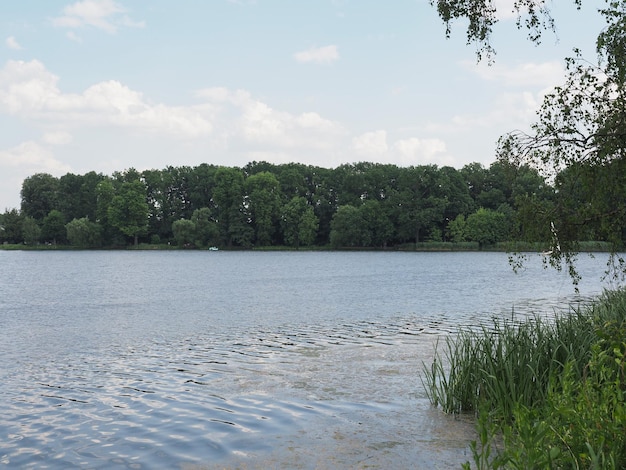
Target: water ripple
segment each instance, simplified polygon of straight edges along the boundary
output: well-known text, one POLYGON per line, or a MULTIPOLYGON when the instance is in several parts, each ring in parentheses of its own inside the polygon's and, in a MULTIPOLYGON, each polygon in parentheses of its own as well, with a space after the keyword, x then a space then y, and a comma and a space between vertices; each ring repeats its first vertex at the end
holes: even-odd
POLYGON ((26 371, 19 381, 20 390, 7 395, 0 406, 0 429, 7 438, 0 445, 1 462, 13 466, 45 465, 51 468, 86 467, 108 464, 132 466, 188 463, 227 462, 240 456, 272 453, 277 438, 302 432, 313 422, 335 422, 338 416, 367 410, 382 413, 387 406, 399 406, 393 391, 405 377, 409 359, 411 372, 416 373, 414 355, 423 349, 424 335, 430 328, 440 331, 442 326, 414 319, 400 319, 387 323, 368 321, 343 324, 339 327, 286 325, 278 330, 247 332, 234 340, 209 334, 199 334, 172 342, 157 340, 128 348, 104 350, 79 357, 72 355, 26 371), (362 366, 374 367, 379 381, 369 384, 362 366))

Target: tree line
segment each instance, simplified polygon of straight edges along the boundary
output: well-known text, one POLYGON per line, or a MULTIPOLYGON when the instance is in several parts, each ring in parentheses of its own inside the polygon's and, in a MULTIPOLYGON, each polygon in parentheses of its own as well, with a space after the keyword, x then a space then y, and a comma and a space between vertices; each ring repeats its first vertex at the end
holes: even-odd
MULTIPOLYGON (((448 166, 427 165, 406 167, 365 162, 342 165, 333 169, 294 163, 276 165, 265 162, 252 162, 241 168, 205 164, 138 171, 132 168, 109 176, 93 172, 80 175, 68 173, 58 178, 46 173, 35 174, 22 181, 21 208, 0 213, 0 242, 26 244, 66 244, 83 247, 113 247, 140 243, 168 243, 186 247, 206 247, 211 246, 248 248, 273 246, 389 247, 428 241, 475 242, 483 246, 506 240, 543 241, 551 236, 550 227, 537 227, 532 222, 539 212, 551 211, 566 200, 569 207, 585 203, 585 190, 564 172, 551 185, 529 166, 497 161, 486 167, 478 163, 469 164, 458 170, 448 166)), ((601 228, 586 227, 585 239, 603 240, 601 228)))

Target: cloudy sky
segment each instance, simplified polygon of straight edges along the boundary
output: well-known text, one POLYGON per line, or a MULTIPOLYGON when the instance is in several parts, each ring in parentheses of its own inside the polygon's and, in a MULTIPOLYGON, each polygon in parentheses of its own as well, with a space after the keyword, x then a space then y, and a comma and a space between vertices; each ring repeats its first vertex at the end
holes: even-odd
POLYGON ((602 23, 596 11, 603 0, 587 0, 581 13, 567 0, 551 2, 559 34, 547 34, 539 47, 530 44, 515 26, 515 18, 508 14, 512 0, 497 1, 505 7, 493 41, 498 52, 495 65, 477 64, 473 46, 466 46, 463 24, 453 30, 452 39, 445 40, 445 29, 428 0, 324 0, 308 1, 286 0, 72 0, 4 1, 0 6, 0 202, 0 209, 19 207, 21 181, 38 171, 60 176, 68 172, 82 174, 92 170, 106 174, 132 167, 138 170, 205 163, 233 166, 264 160, 275 163, 298 162, 332 168, 344 163, 363 161, 409 165, 433 164, 460 167, 471 162, 492 163, 496 138, 509 130, 528 128, 544 93, 564 80, 563 59, 578 45, 589 59, 595 59, 593 44, 602 23))

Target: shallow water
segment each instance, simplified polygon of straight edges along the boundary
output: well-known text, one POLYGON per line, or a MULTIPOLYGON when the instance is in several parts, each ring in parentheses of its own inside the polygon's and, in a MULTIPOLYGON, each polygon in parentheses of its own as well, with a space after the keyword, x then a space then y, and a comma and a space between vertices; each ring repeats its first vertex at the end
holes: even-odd
POLYGON ((0 464, 23 468, 148 468, 163 467, 202 468, 457 468, 470 457, 467 445, 473 437, 473 423, 445 415, 429 406, 420 381, 422 362, 431 359, 436 339, 460 328, 474 326, 492 316, 549 314, 564 302, 582 300, 601 291, 602 260, 581 259, 585 283, 581 285, 582 297, 576 297, 566 276, 542 270, 537 258, 518 276, 510 271, 504 253, 279 253, 174 252, 0 252, 0 353, 0 464))

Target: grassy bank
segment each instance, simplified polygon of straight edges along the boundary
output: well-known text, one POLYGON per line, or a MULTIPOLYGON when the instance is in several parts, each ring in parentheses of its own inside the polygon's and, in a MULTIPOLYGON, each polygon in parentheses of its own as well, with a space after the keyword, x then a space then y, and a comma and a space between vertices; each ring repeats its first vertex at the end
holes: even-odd
POLYGON ((433 363, 424 367, 424 384, 431 402, 449 413, 474 412, 478 417, 478 441, 473 444, 474 465, 479 468, 626 468, 626 378, 626 291, 620 290, 605 294, 590 306, 547 320, 538 318, 520 323, 500 320, 476 330, 465 330, 447 340, 437 352, 433 363))

